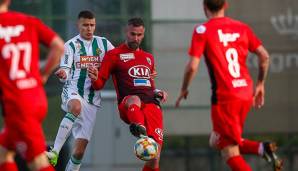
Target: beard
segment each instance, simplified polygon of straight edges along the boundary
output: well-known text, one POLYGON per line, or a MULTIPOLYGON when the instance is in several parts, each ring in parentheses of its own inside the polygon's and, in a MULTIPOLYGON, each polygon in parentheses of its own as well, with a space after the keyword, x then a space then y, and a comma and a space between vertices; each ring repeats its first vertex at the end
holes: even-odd
POLYGON ((137 50, 138 49, 140 44, 136 42, 129 42, 127 43, 129 48, 135 50, 137 50))

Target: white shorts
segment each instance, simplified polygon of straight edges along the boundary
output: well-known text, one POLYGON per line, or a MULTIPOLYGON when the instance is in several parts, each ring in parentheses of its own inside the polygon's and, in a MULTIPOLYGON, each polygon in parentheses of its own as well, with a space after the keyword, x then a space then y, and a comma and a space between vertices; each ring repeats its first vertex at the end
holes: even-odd
POLYGON ((99 107, 94 105, 89 104, 86 100, 81 97, 76 91, 72 91, 71 89, 68 89, 67 92, 64 91, 61 96, 62 102, 61 107, 65 112, 69 112, 68 111, 67 105, 70 100, 75 99, 79 100, 81 102, 81 106, 82 106, 80 115, 78 116, 73 125, 72 132, 73 135, 75 139, 79 138, 84 139, 90 141, 95 123, 96 119, 96 114, 99 107))

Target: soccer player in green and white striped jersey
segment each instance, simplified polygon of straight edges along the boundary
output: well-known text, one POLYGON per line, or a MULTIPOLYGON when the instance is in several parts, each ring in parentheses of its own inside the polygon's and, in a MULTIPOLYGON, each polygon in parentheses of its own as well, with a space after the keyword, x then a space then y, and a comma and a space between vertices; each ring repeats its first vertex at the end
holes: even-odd
POLYGON ((89 11, 81 11, 78 16, 78 28, 80 34, 74 37, 65 43, 65 50, 64 55, 61 60, 60 67, 56 73, 61 81, 65 82, 61 96, 62 100, 61 106, 66 114, 60 124, 53 148, 47 153, 49 160, 52 165, 57 165, 58 155, 64 143, 72 131, 75 141, 73 151, 70 159, 66 167, 66 171, 78 171, 87 145, 92 133, 96 118, 96 113, 100 105, 101 98, 100 91, 96 91, 92 88, 90 79, 87 74, 87 67, 99 67, 101 61, 107 51, 113 49, 114 47, 106 38, 102 37, 94 36, 94 34, 96 23, 95 18, 93 13, 89 11))

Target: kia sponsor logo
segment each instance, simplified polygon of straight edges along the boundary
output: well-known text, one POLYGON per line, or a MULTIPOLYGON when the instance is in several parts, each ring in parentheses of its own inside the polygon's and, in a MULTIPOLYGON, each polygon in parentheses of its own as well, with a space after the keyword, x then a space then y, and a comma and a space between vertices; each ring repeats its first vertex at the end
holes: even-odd
POLYGON ((150 73, 151 73, 149 68, 147 66, 141 65, 137 65, 132 67, 128 70, 128 73, 131 77, 136 78, 150 78, 150 73))

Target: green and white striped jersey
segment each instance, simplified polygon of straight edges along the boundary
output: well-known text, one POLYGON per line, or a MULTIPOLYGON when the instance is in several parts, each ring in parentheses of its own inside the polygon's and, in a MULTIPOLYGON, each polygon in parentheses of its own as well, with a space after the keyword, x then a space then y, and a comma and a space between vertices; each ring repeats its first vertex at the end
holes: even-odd
POLYGON ((71 89, 75 91, 84 99, 89 103, 96 106, 100 106, 101 96, 100 91, 96 91, 92 88, 90 79, 87 74, 87 66, 94 66, 99 67, 100 63, 102 60, 106 52, 114 48, 114 47, 107 39, 103 37, 93 36, 92 41, 88 41, 83 39, 79 34, 65 43, 65 51, 60 63, 60 68, 64 68, 67 73, 67 79, 64 85, 62 93, 67 94, 68 90, 71 89))

